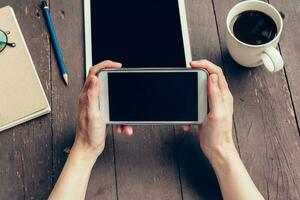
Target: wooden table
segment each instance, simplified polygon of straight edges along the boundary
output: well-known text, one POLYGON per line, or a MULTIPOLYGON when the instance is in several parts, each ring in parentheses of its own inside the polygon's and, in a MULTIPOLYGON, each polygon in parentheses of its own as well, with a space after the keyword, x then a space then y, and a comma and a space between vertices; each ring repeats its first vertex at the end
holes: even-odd
MULTIPOLYGON (((260 190, 267 199, 300 199, 300 150, 299 127, 300 107, 300 21, 300 0, 271 0, 269 1, 286 14, 284 31, 280 44, 280 49, 286 64, 285 69, 275 74, 271 74, 262 68, 252 69, 241 68, 229 57, 225 44, 225 17, 229 9, 239 0, 186 0, 189 26, 193 56, 194 59, 206 58, 223 67, 235 99, 234 106, 234 138, 243 161, 260 190)), ((70 87, 63 85, 49 40, 49 36, 38 0, 1 0, 0 7, 10 4, 14 9, 48 98, 52 106, 52 113, 4 132, 0 134, 0 199, 46 199, 59 175, 67 156, 63 149, 73 144, 75 121, 77 109, 77 98, 84 80, 83 0, 50 0, 51 9, 66 63, 70 72, 70 87)), ((178 126, 141 126, 135 128, 135 135, 130 138, 114 134, 112 128, 110 128, 105 151, 95 165, 88 188, 87 199, 130 200, 149 199, 221 199, 220 193, 214 172, 200 150, 195 127, 192 134, 183 134, 178 126)))

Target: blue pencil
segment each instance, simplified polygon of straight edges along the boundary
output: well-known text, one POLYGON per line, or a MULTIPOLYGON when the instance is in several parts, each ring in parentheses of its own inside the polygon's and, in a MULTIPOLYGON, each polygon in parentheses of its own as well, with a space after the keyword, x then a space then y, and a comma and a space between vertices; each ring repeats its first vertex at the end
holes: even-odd
POLYGON ((54 25, 51 18, 49 7, 46 1, 42 1, 41 6, 43 10, 44 16, 46 20, 48 29, 49 29, 50 35, 52 42, 55 54, 56 54, 57 61, 60 71, 61 74, 67 86, 68 84, 68 74, 67 69, 64 62, 61 50, 59 46, 59 44, 57 36, 55 30, 54 25))

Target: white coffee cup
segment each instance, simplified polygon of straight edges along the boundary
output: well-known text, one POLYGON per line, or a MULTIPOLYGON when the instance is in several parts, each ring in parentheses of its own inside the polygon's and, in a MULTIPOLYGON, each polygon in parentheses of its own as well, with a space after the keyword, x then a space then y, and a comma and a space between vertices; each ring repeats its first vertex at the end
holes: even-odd
POLYGON ((283 21, 281 16, 279 12, 271 5, 262 1, 256 0, 248 0, 239 3, 234 6, 228 13, 226 22, 227 26, 226 38, 227 46, 229 52, 235 61, 241 65, 247 67, 257 67, 263 64, 269 71, 274 72, 281 70, 284 66, 284 62, 282 57, 279 52, 276 48, 278 44, 283 28, 283 21), (245 43, 236 38, 230 26, 235 17, 245 11, 251 11, 249 10, 259 11, 264 13, 271 17, 275 23, 277 27, 277 34, 275 38, 269 42, 264 44, 258 45, 253 45, 245 43))

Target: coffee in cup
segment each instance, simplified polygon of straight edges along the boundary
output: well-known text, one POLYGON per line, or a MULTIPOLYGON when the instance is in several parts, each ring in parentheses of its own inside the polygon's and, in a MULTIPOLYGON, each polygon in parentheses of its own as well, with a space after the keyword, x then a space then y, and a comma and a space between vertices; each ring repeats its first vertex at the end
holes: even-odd
POLYGON ((276 37, 277 33, 277 28, 275 23, 271 17, 262 12, 253 10, 248 10, 250 11, 245 11, 240 14, 233 19, 230 26, 236 38, 245 43, 253 45, 260 45, 265 44, 271 41, 276 37))

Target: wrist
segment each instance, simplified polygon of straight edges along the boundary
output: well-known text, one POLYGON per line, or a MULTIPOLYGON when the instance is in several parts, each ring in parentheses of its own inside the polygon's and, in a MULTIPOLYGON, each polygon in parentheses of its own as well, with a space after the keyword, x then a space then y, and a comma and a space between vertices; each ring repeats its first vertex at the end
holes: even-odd
POLYGON ((217 167, 221 166, 229 162, 234 158, 239 157, 239 154, 233 142, 231 143, 225 144, 223 145, 210 150, 208 154, 207 152, 206 155, 208 159, 214 168, 217 167))
POLYGON ((90 146, 83 143, 77 140, 76 139, 71 149, 70 154, 69 156, 74 157, 84 163, 88 165, 94 165, 97 159, 100 154, 96 149, 90 147, 90 146))
POLYGON ((102 141, 101 139, 97 139, 99 141, 95 141, 96 139, 92 139, 88 136, 88 133, 84 133, 77 131, 74 144, 73 146, 74 146, 81 151, 96 156, 94 157, 98 157, 103 151, 105 146, 105 139, 104 142, 100 142, 102 141))

